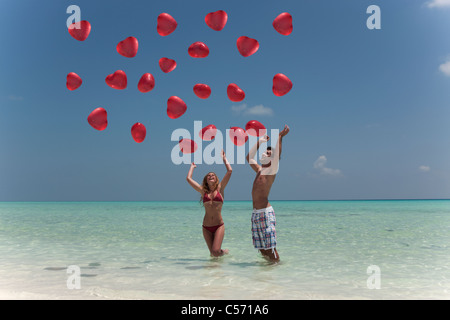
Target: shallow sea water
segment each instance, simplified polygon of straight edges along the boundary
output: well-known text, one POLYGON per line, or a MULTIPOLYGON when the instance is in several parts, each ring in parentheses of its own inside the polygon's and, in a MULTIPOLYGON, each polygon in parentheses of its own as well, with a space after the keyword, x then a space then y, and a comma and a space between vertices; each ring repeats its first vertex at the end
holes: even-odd
POLYGON ((450 200, 390 200, 386 201, 271 201, 277 220, 278 250, 282 262, 272 265, 262 258, 252 245, 250 220, 252 208, 250 201, 227 201, 224 205, 225 236, 223 247, 230 250, 229 254, 220 258, 211 258, 203 238, 201 226, 204 212, 200 202, 146 202, 0 203, 0 297, 16 299, 287 299, 450 299, 450 200), (69 289, 75 283, 69 265, 80 269, 79 289, 69 289))

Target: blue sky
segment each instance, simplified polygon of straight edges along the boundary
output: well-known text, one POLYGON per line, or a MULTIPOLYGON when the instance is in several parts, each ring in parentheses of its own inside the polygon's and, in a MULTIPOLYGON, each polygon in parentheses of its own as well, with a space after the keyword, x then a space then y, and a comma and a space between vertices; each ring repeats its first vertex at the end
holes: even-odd
MULTIPOLYGON (((194 120, 200 120, 205 125, 213 123, 223 132, 231 126, 244 127, 248 120, 258 120, 268 128, 281 129, 287 123, 292 130, 284 141, 280 169, 271 193, 272 200, 432 198, 450 198, 450 4, 448 0, 430 1, 423 0, 373 1, 352 0, 304 1, 60 1, 3 0, 0 4, 0 12, 2 48, 0 52, 0 201, 112 201, 195 200, 199 197, 185 181, 189 165, 173 165, 170 155, 175 143, 170 138, 174 129, 185 128, 193 134, 194 120), (82 20, 88 20, 93 27, 87 41, 79 42, 70 36, 66 28, 67 8, 71 3, 80 6, 82 20), (156 31, 156 18, 162 11, 170 14, 179 22, 176 32, 162 38, 156 31), (293 15, 294 32, 288 36, 279 35, 272 27, 272 20, 283 11, 293 15), (181 97, 189 107, 181 118, 169 119, 166 113, 166 101, 172 94, 181 97), (117 43, 129 36, 135 36, 139 42, 139 53, 132 59, 120 56, 115 50, 117 43), (108 128, 100 132, 89 126, 86 119, 90 112, 99 106, 108 111, 108 128), (220 33, 211 29, 204 22, 205 14, 224 9, 228 14, 227 26, 220 33), (283 73, 293 81, 293 90, 279 98, 272 93, 272 78, 277 73, 283 73), (244 58, 237 52, 236 41, 242 35, 259 40, 260 48, 254 55, 244 58), (128 74, 128 89, 114 90, 105 84, 105 76, 120 69, 128 74), (373 3, 381 8, 381 30, 368 30, 366 8, 373 3), (193 59, 186 53, 189 45, 197 40, 206 43, 211 51, 206 59, 193 59), (137 91, 137 81, 146 72, 153 73, 156 82, 155 89, 147 94, 137 91), (232 103, 225 94, 228 83, 237 83, 246 93, 245 101, 232 103), (136 121, 147 126, 147 139, 138 145, 132 138, 129 130, 136 121), (82 86, 73 92, 66 89, 65 80, 68 72, 76 72, 83 80, 82 86), (192 88, 197 83, 208 83, 212 90, 211 98, 204 100, 195 97, 192 88), (176 59, 178 66, 172 73, 164 74, 157 64, 161 57, 176 59)), ((249 166, 236 164, 225 197, 231 200, 250 200, 254 173, 249 166)), ((208 171, 215 171, 221 177, 225 172, 224 165, 201 165, 195 170, 194 177, 199 181, 208 171)))

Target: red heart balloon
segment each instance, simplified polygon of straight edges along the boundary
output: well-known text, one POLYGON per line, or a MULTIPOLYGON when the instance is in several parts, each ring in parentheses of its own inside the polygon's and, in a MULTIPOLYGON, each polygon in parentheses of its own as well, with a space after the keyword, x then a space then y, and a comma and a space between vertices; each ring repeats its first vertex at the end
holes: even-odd
POLYGON ((167 106, 167 114, 169 118, 174 119, 178 118, 183 115, 186 111, 187 110, 187 106, 184 101, 180 98, 176 96, 172 96, 168 99, 167 106))
POLYGON ((228 97, 231 101, 236 102, 242 101, 245 97, 245 93, 240 87, 233 83, 231 84, 229 84, 227 88, 227 93, 228 97))
POLYGON ((158 16, 157 21, 157 30, 158 34, 162 36, 166 36, 170 34, 176 30, 177 24, 176 20, 170 15, 167 13, 162 13, 158 16))
POLYGON ((66 84, 67 88, 72 91, 75 90, 80 87, 82 83, 82 79, 76 73, 72 72, 71 72, 67 75, 66 84))
POLYGON ((143 74, 139 81, 138 86, 138 90, 141 92, 145 93, 150 91, 154 88, 155 84, 155 80, 152 74, 148 73, 144 73, 146 74, 143 74))
POLYGON ((205 21, 208 26, 212 29, 216 31, 221 31, 225 26, 227 22, 228 16, 226 12, 222 10, 218 10, 220 11, 212 12, 208 13, 205 17, 205 21))
POLYGON ((171 59, 167 58, 164 57, 159 60, 159 65, 161 69, 164 73, 168 73, 174 70, 176 67, 177 66, 176 61, 171 59))
POLYGON ((237 42, 237 46, 238 50, 242 56, 247 57, 254 54, 259 48, 259 44, 257 40, 244 36, 242 36, 238 38, 237 42))
POLYGON ((273 93, 277 96, 282 96, 286 94, 291 90, 293 85, 290 79, 286 76, 283 74, 279 73, 274 76, 273 81, 273 93))
POLYGON ((275 18, 273 22, 273 26, 276 31, 283 35, 290 35, 293 30, 292 20, 292 16, 289 13, 285 12, 286 13, 282 13, 275 18))
POLYGON ((127 86, 127 77, 124 71, 120 70, 117 70, 116 72, 107 76, 105 80, 108 86, 115 89, 121 90, 126 88, 127 86))
POLYGON ((217 129, 215 125, 210 124, 202 129, 199 133, 199 135, 201 139, 206 141, 210 141, 214 139, 217 133, 217 129))
POLYGON ((139 143, 143 142, 146 136, 146 127, 141 123, 136 123, 132 126, 131 130, 131 134, 135 142, 139 143))
POLYGON ((247 141, 248 140, 248 136, 244 129, 243 129, 239 127, 231 127, 229 131, 229 136, 231 140, 236 146, 240 146, 244 145, 247 141))
POLYGON ((91 26, 89 22, 85 20, 81 20, 83 21, 73 23, 68 27, 68 31, 70 35, 74 38, 79 41, 83 41, 86 40, 89 35, 91 30, 91 26))
POLYGON ((186 154, 190 153, 194 153, 197 149, 198 147, 195 141, 194 141, 190 139, 181 139, 179 142, 179 146, 182 153, 186 154))
POLYGON ((208 56, 209 54, 209 49, 206 44, 203 43, 198 41, 190 45, 188 49, 188 53, 191 57, 198 58, 203 58, 208 56))
POLYGON ((105 109, 103 108, 95 108, 89 115, 87 119, 89 124, 95 129, 100 131, 104 130, 107 126, 108 125, 107 118, 107 113, 105 109))
POLYGON ((194 93, 200 98, 202 99, 206 99, 210 96, 211 92, 211 88, 208 85, 204 84, 196 84, 193 88, 194 93))
POLYGON ((130 58, 135 57, 137 53, 138 49, 138 40, 134 37, 129 37, 119 42, 116 48, 117 52, 121 55, 130 58))
POLYGON ((248 122, 245 127, 246 132, 250 135, 258 137, 266 134, 266 130, 265 126, 258 121, 254 120, 252 120, 248 122))

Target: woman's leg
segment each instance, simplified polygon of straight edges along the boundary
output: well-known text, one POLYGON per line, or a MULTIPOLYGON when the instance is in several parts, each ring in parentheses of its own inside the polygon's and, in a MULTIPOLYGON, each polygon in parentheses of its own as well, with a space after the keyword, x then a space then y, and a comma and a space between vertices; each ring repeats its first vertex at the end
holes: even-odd
POLYGON ((212 247, 211 251, 212 255, 216 257, 221 256, 228 253, 228 249, 222 250, 221 248, 224 237, 225 228, 224 224, 218 228, 214 234, 212 247))
POLYGON ((214 238, 213 234, 209 231, 202 227, 203 233, 204 238, 209 250, 212 256, 212 250, 214 238))

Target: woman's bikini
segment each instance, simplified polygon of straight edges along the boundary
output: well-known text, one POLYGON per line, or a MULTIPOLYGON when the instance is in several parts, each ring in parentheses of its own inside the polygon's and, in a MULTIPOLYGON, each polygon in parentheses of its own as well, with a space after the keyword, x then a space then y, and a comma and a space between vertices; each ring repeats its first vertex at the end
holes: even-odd
MULTIPOLYGON (((216 193, 216 195, 212 200, 206 192, 205 193, 203 197, 203 203, 208 202, 223 202, 224 201, 222 196, 218 190, 216 193)), ((202 225, 203 228, 207 230, 213 234, 217 231, 217 229, 223 225, 225 224, 223 222, 222 224, 214 226, 208 226, 202 225)))

